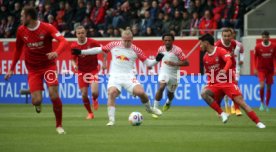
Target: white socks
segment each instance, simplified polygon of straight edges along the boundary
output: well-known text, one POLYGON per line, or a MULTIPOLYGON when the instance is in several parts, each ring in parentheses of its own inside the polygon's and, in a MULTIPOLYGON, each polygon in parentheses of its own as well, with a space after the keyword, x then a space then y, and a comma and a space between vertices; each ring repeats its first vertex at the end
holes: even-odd
POLYGON ((171 104, 172 100, 167 99, 166 102, 166 104, 171 104))
POLYGON ((158 109, 159 107, 159 105, 160 101, 154 100, 154 106, 153 107, 158 109))
POLYGON ((115 122, 115 107, 111 106, 108 106, 107 111, 108 109, 108 113, 109 121, 115 122))

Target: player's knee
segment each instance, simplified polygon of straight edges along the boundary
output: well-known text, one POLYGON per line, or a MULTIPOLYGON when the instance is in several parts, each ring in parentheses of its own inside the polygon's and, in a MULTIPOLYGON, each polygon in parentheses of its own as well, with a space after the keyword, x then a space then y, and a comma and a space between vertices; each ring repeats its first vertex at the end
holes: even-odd
POLYGON ((93 92, 92 94, 93 98, 98 98, 98 92, 93 92))
POLYGON ((112 90, 108 92, 108 97, 111 98, 116 98, 117 96, 117 91, 116 90, 112 90))
POLYGON ((205 100, 207 97, 208 96, 206 92, 204 91, 202 92, 201 93, 201 97, 205 100))
POLYGON ((57 92, 51 92, 50 91, 49 96, 51 100, 55 100, 55 99, 59 98, 59 96, 57 92))
POLYGON ((87 98, 88 97, 88 93, 84 91, 82 93, 82 98, 87 98))
POLYGON ((145 90, 139 89, 141 90, 136 90, 134 94, 137 96, 142 97, 146 96, 145 92, 143 91, 145 90))
POLYGON ((32 97, 32 101, 33 105, 40 105, 42 101, 42 97, 32 97))

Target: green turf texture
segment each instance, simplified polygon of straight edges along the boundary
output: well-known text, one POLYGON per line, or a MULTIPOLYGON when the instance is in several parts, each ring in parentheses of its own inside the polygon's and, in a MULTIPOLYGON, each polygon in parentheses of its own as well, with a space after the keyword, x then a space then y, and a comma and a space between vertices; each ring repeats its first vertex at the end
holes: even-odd
POLYGON ((143 106, 117 106, 116 117, 116 125, 112 127, 104 126, 107 122, 107 114, 105 105, 101 105, 98 111, 95 111, 95 120, 85 120, 86 112, 82 105, 64 105, 64 118, 63 125, 67 135, 58 135, 55 130, 55 123, 51 105, 43 105, 42 113, 36 114, 34 108, 30 105, 0 105, 0 152, 137 152, 178 152, 176 151, 198 152, 276 152, 276 109, 272 109, 269 113, 256 111, 267 127, 266 129, 258 129, 253 122, 252 123, 244 113, 242 117, 231 116, 227 124, 223 124, 214 111, 207 107, 173 107, 166 112, 158 119, 153 119, 150 114, 146 113, 143 106), (134 111, 138 111, 142 113, 144 117, 144 123, 140 126, 131 126, 128 122, 128 115, 134 111))

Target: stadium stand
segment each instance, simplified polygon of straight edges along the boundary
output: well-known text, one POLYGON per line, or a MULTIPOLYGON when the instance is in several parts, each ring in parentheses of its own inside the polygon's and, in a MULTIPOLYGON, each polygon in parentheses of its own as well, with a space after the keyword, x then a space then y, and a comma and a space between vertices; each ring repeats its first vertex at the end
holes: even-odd
POLYGON ((170 32, 177 36, 193 36, 202 34, 208 32, 213 34, 212 30, 219 29, 223 27, 231 27, 242 30, 243 28, 243 16, 247 10, 246 5, 251 9, 256 5, 264 1, 265 0, 242 0, 180 0, 138 0, 35 0, 0 0, 0 38, 15 38, 16 30, 20 23, 20 12, 23 7, 29 5, 37 8, 39 19, 43 21, 48 22, 58 28, 59 31, 66 37, 74 37, 74 27, 80 24, 84 25, 88 30, 88 36, 93 37, 116 37, 120 36, 120 29, 130 28, 133 32, 135 36, 159 36, 166 32, 170 32), (207 26, 210 22, 213 26, 207 26))

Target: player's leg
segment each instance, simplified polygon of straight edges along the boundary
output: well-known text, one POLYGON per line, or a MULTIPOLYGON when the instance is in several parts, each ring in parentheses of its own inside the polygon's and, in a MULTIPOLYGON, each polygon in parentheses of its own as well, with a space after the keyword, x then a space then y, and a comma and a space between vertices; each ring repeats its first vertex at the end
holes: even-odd
POLYGON ((45 73, 41 72, 37 72, 35 73, 33 72, 29 72, 28 77, 28 81, 29 87, 31 94, 32 99, 32 103, 35 108, 36 112, 39 113, 41 112, 42 94, 42 90, 44 90, 43 85, 43 74, 45 73))
POLYGON ((162 97, 164 91, 166 87, 166 83, 164 82, 159 82, 159 87, 156 93, 154 102, 154 106, 153 107, 158 109, 159 107, 160 99, 161 101, 162 97))
MULTIPOLYGON (((232 110, 229 104, 229 100, 228 96, 225 96, 224 99, 225 106, 225 110, 227 114, 231 114, 232 112, 232 110)), ((235 113, 234 110, 233 112, 235 113)))
POLYGON ((153 108, 151 108, 149 99, 142 86, 138 83, 139 84, 131 84, 131 85, 126 87, 127 91, 131 93, 136 96, 138 96, 143 104, 145 105, 146 109, 147 112, 158 115, 162 115, 162 113, 159 109, 153 108))
POLYGON ((88 87, 83 87, 79 90, 81 90, 82 98, 84 106, 88 113, 87 117, 85 118, 88 119, 93 119, 94 117, 93 111, 92 111, 89 98, 88 97, 88 87))
POLYGON ((51 100, 53 105, 53 110, 55 115, 56 121, 56 128, 58 133, 60 134, 64 134, 65 132, 63 128, 62 127, 62 103, 58 93, 58 85, 50 85, 52 86, 48 86, 49 94, 51 100))
POLYGON ((108 113, 109 121, 107 124, 107 126, 113 126, 115 123, 115 100, 118 95, 119 97, 120 91, 117 87, 113 86, 109 86, 111 87, 108 87, 108 96, 107 109, 108 113))
POLYGON ((263 111, 265 107, 264 100, 264 92, 265 82, 264 84, 265 80, 265 72, 259 71, 258 70, 258 75, 260 87, 260 97, 261 101, 259 110, 262 111, 263 111))
POLYGON ((98 75, 94 75, 95 79, 96 80, 93 80, 92 84, 91 82, 92 96, 93 106, 94 110, 98 110, 99 106, 98 99, 99 94, 98 87, 98 75))
POLYGON ((249 105, 247 105, 242 96, 243 95, 239 95, 234 97, 233 96, 233 101, 237 103, 247 114, 250 119, 254 122, 255 122, 257 127, 260 128, 265 128, 265 125, 261 122, 259 118, 253 110, 249 105))
POLYGON ((168 89, 167 96, 168 98, 166 102, 163 107, 163 111, 167 111, 170 107, 173 99, 174 97, 174 93, 178 85, 177 80, 176 78, 170 77, 170 79, 167 85, 167 91, 168 89))
POLYGON ((268 108, 271 96, 271 87, 273 83, 273 79, 274 73, 267 73, 266 78, 266 85, 267 83, 266 88, 266 111, 269 112, 269 108, 268 108))
POLYGON ((41 108, 42 98, 42 91, 35 91, 31 93, 32 103, 35 107, 36 112, 39 113, 41 112, 41 108))
POLYGON ((154 106, 153 107, 157 109, 159 108, 159 105, 163 95, 163 93, 169 80, 169 76, 168 74, 160 73, 159 72, 158 80, 159 84, 159 88, 156 93, 154 102, 154 106))
POLYGON ((83 104, 88 113, 87 118, 88 119, 93 119, 94 117, 94 115, 91 109, 89 97, 88 99, 88 89, 90 82, 88 81, 91 81, 87 78, 86 73, 79 73, 78 76, 78 84, 81 91, 83 104))
POLYGON ((228 118, 228 114, 224 112, 223 111, 216 100, 214 99, 218 99, 214 97, 219 96, 220 92, 217 88, 212 87, 208 87, 208 86, 204 88, 201 94, 201 96, 208 105, 214 110, 215 110, 222 119, 222 122, 225 123, 227 122, 228 118))

